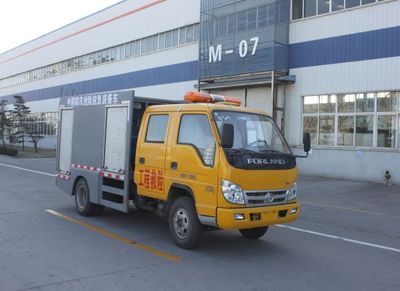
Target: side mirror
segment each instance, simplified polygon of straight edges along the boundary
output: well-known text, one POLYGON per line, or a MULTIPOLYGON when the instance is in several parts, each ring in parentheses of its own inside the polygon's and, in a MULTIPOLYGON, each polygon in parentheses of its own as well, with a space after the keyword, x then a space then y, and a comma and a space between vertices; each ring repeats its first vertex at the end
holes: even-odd
POLYGON ((232 148, 234 140, 234 128, 232 124, 224 124, 222 128, 221 141, 221 146, 224 148, 232 148))
POLYGON ((310 133, 306 132, 303 137, 304 152, 308 153, 310 151, 311 147, 311 142, 310 133))

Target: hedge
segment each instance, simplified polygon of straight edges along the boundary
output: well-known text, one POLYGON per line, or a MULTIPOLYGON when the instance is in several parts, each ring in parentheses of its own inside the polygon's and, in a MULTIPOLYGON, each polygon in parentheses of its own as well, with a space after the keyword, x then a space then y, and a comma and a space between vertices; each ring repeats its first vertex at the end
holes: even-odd
POLYGON ((4 147, 0 147, 0 154, 2 154, 12 156, 16 156, 18 152, 18 150, 16 149, 4 147))

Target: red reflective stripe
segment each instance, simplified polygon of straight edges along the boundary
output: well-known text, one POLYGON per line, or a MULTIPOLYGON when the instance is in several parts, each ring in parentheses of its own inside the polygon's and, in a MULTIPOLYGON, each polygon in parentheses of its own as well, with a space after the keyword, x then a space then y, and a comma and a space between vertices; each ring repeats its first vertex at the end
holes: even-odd
POLYGON ((70 176, 61 174, 58 174, 58 178, 66 180, 69 180, 70 178, 70 176))
POLYGON ((116 16, 101 22, 97 23, 85 28, 57 39, 52 41, 48 43, 27 51, 25 52, 0 62, 0 64, 2 64, 15 59, 22 56, 26 55, 41 49, 59 42, 85 32, 101 26, 127 16, 146 9, 166 1, 167 0, 157 0, 134 9, 122 14, 116 16))

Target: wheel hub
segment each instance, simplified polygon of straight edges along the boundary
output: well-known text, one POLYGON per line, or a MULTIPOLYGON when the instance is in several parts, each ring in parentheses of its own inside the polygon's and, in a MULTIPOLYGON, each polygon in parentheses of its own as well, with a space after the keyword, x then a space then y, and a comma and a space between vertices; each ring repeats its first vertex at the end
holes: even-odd
POLYGON ((80 187, 77 192, 77 203, 79 208, 82 209, 84 208, 87 202, 87 198, 86 191, 84 188, 85 187, 80 187))
POLYGON ((190 226, 189 221, 189 217, 187 212, 185 209, 179 208, 175 213, 173 223, 174 221, 174 226, 175 232, 179 238, 183 239, 187 237, 189 230, 190 226))

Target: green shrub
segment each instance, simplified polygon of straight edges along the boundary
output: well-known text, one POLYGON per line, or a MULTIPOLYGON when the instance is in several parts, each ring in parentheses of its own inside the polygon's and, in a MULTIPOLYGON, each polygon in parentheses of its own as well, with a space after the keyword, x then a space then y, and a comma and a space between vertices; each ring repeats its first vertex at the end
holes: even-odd
POLYGON ((3 147, 0 146, 0 154, 2 154, 12 156, 16 156, 18 152, 18 150, 16 149, 11 148, 3 147))

